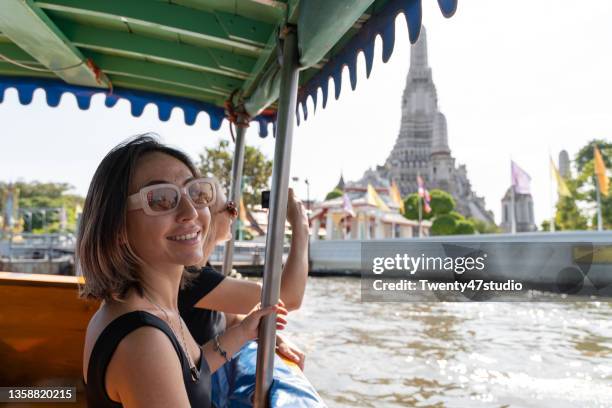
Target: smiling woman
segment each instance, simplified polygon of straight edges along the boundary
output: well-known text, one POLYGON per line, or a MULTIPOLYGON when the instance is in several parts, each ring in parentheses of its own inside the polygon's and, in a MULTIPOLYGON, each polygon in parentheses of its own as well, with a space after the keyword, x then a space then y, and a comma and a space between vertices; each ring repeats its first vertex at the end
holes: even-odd
POLYGON ((246 341, 255 338, 260 318, 276 311, 278 328, 283 328, 287 311, 278 305, 262 309, 256 306, 241 324, 200 347, 191 336, 178 312, 177 299, 185 265, 197 264, 203 256, 203 241, 208 232, 211 218, 209 207, 215 202, 215 185, 210 179, 200 178, 194 166, 184 153, 163 145, 150 136, 139 136, 116 147, 103 159, 93 178, 85 203, 77 245, 77 265, 86 280, 81 293, 84 297, 104 300, 89 323, 84 348, 83 373, 89 407, 109 407, 132 406, 165 407, 210 406, 210 375, 228 360, 246 341))

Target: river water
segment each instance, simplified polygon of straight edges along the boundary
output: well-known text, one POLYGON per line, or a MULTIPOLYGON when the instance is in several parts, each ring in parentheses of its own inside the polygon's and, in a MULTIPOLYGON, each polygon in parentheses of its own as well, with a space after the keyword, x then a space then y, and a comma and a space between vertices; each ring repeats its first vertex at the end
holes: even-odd
POLYGON ((463 303, 362 303, 359 278, 310 278, 304 302, 300 310, 291 314, 286 332, 307 354, 305 373, 330 407, 612 407, 612 302, 576 302, 520 303, 515 302, 463 303))

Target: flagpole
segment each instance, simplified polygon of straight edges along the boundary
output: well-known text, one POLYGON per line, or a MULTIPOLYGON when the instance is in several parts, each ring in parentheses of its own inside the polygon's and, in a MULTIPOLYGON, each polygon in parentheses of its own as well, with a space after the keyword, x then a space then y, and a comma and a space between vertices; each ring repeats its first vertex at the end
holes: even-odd
POLYGON ((511 161, 511 212, 510 210, 511 216, 511 232, 512 234, 516 234, 516 213, 515 200, 514 181, 514 177, 512 163, 513 163, 512 158, 513 157, 510 157, 511 161))
MULTIPOLYGON (((425 198, 420 195, 419 187, 417 185, 417 192, 418 212, 418 235, 420 239, 422 236, 422 207, 421 200, 422 198, 424 199, 425 198)), ((420 172, 417 172, 417 184, 420 177, 420 172)))
POLYGON ((603 231, 603 226, 602 213, 601 206, 600 189, 599 182, 597 174, 594 175, 596 188, 597 210, 597 217, 598 221, 597 223, 598 225, 597 230, 599 231, 603 231))

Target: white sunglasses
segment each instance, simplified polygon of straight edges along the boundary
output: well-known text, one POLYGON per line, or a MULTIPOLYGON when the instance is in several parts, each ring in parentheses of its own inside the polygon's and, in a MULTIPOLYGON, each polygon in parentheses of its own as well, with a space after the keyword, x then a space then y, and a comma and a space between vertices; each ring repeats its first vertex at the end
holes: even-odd
POLYGON ((215 184, 213 178, 197 178, 180 187, 171 183, 163 183, 144 187, 137 193, 128 196, 128 203, 127 207, 128 211, 143 209, 146 215, 157 216, 167 214, 175 211, 178 207, 183 194, 185 194, 194 207, 199 209, 211 206, 215 202, 216 196, 215 184))

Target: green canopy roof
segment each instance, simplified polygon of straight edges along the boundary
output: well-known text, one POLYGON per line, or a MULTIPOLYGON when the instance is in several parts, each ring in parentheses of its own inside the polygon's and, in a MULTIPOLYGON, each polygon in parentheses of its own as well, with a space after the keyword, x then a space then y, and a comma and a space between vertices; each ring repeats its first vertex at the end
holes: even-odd
MULTIPOLYGON (((369 72, 372 65, 368 50, 373 47, 375 35, 381 34, 387 48, 393 48, 393 18, 400 12, 404 12, 409 24, 411 40, 415 41, 420 28, 421 10, 420 0, 106 0, 3 0, 0 6, 0 77, 56 79, 71 85, 100 89, 109 93, 119 89, 148 92, 167 97, 206 103, 222 109, 232 96, 232 104, 241 107, 253 118, 266 109, 272 115, 278 94, 279 48, 279 34, 287 24, 297 26, 301 65, 305 71, 300 76, 303 107, 307 95, 316 98, 317 88, 324 87, 325 100, 327 85, 322 83, 332 76, 337 83, 344 65, 349 65, 352 85, 358 51, 365 52, 369 72), (348 56, 349 60, 333 61, 337 56, 348 56)), ((444 15, 452 15, 456 6, 456 0, 438 0, 444 15)))

